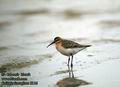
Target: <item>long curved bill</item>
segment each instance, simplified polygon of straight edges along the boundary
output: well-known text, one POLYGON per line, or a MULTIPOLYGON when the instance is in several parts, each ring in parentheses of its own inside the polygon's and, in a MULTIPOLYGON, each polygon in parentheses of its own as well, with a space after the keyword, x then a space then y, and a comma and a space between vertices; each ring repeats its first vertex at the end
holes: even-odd
POLYGON ((48 45, 47 48, 51 45, 55 43, 55 41, 54 41, 48 45))

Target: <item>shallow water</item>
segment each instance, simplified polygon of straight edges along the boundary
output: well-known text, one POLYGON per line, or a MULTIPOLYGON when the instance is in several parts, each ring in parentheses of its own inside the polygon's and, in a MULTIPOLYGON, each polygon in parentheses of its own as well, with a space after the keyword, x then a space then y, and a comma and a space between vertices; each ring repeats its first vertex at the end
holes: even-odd
MULTIPOLYGON (((14 73, 15 72, 21 73, 22 72, 30 72, 32 77, 28 77, 28 81, 38 81, 38 84, 32 86, 39 87, 57 87, 55 86, 64 87, 68 87, 65 85, 70 85, 73 87, 83 87, 81 86, 88 87, 119 87, 120 85, 119 81, 120 81, 119 75, 120 71, 118 68, 120 65, 120 48, 120 33, 120 1, 118 0, 101 0, 103 1, 95 0, 91 0, 89 3, 89 0, 72 0, 68 5, 68 0, 33 0, 29 1, 25 0, 19 0, 21 1, 15 0, 10 1, 8 0, 0 0, 0 67, 4 69, 5 67, 5 71, 14 73), (67 39, 73 40, 79 43, 84 44, 91 44, 92 46, 87 49, 82 51, 74 56, 74 65, 72 73, 73 73, 75 78, 69 78, 69 70, 67 66, 67 57, 64 56, 57 52, 53 45, 47 49, 46 47, 56 36, 60 36, 67 39), (91 84, 81 85, 81 82, 87 82, 91 84), (74 80, 76 84, 70 83, 74 80)), ((14 85, 10 87, 17 87, 14 85)), ((28 86, 23 86, 28 87, 28 86)))

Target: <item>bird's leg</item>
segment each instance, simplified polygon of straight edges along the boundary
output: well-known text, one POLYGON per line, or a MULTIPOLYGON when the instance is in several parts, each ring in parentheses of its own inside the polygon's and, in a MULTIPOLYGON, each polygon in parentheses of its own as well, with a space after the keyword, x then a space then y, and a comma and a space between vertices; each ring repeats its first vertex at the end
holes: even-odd
POLYGON ((71 61, 71 67, 73 67, 73 55, 70 56, 72 56, 71 61))
POLYGON ((74 78, 73 67, 71 67, 71 77, 74 78))
POLYGON ((68 66, 69 78, 71 78, 71 73, 69 65, 68 66))
POLYGON ((68 65, 69 67, 70 57, 69 55, 68 61, 68 65))

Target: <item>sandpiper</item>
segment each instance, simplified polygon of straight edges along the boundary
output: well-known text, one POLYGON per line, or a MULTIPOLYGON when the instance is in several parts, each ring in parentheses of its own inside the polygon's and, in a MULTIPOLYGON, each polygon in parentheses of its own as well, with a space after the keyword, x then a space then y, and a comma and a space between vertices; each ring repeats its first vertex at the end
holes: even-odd
POLYGON ((55 46, 58 51, 62 54, 66 56, 68 56, 68 65, 69 67, 70 58, 71 56, 71 68, 73 65, 73 55, 86 48, 92 46, 90 45, 82 45, 78 43, 74 42, 70 40, 63 39, 60 37, 55 37, 53 42, 48 45, 47 48, 51 45, 55 43, 55 46))

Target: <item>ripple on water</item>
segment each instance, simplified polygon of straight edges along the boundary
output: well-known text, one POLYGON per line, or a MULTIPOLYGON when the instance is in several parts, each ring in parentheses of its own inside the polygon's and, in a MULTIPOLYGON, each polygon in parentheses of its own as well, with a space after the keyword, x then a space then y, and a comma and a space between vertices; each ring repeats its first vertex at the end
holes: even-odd
POLYGON ((0 47, 0 51, 4 50, 8 50, 10 48, 6 47, 0 47))
POLYGON ((116 27, 120 27, 120 20, 106 20, 99 22, 100 25, 106 28, 110 28, 108 29, 113 28, 115 29, 116 27))
POLYGON ((22 10, 24 11, 12 12, 12 14, 27 16, 36 15, 49 14, 50 13, 48 9, 37 9, 35 10, 24 10, 26 11, 22 10))
MULTIPOLYGON (((6 69, 5 70, 7 71, 13 69, 18 69, 30 66, 36 64, 40 63, 41 62, 45 59, 50 58, 53 56, 49 54, 45 54, 47 55, 43 55, 29 56, 23 56, 13 57, 12 59, 7 57, 6 59, 10 59, 12 61, 7 60, 7 61, 8 62, 4 61, 7 62, 0 65, 0 70, 6 69)), ((2 72, 2 71, 1 70, 1 72, 2 72)))

